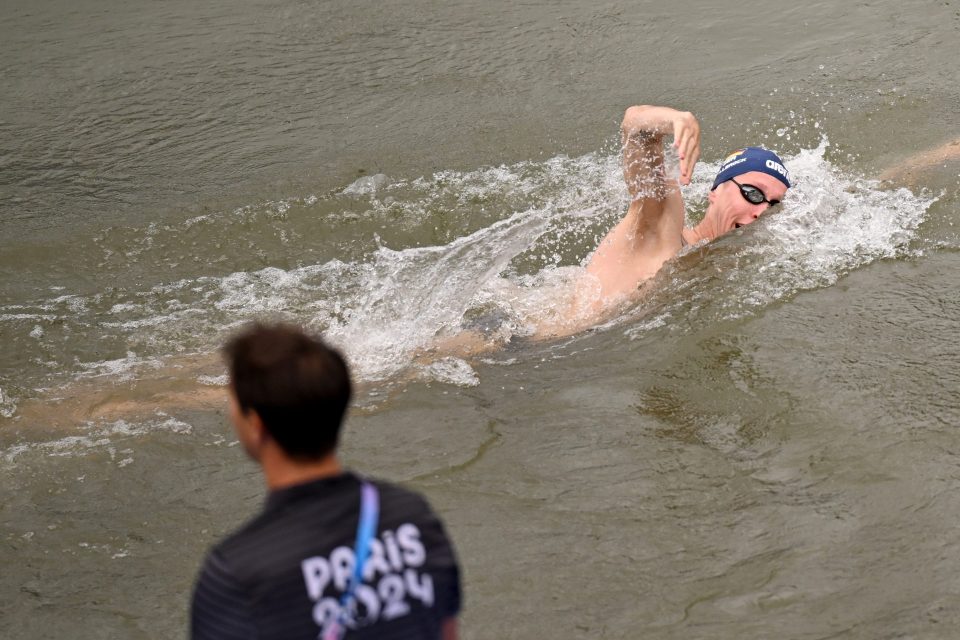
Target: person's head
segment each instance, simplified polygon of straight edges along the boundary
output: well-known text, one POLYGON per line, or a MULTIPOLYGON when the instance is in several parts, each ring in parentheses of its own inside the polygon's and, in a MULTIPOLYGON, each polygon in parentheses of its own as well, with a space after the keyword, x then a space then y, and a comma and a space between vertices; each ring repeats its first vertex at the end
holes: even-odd
MULTIPOLYGON (((262 424, 267 437, 271 438, 288 457, 299 461, 319 460, 334 452, 337 446, 342 420, 352 394, 349 372, 343 357, 319 338, 310 336, 297 327, 285 324, 254 324, 228 341, 223 350, 227 360, 230 382, 232 420, 236 426, 255 415, 262 424)), ((256 456, 241 432, 241 440, 250 455, 256 456)))
POLYGON ((768 150, 757 147, 747 147, 732 153, 724 160, 716 177, 709 196, 710 208, 709 212, 714 218, 713 223, 719 235, 751 223, 772 206, 780 202, 791 185, 788 172, 779 156, 768 150))

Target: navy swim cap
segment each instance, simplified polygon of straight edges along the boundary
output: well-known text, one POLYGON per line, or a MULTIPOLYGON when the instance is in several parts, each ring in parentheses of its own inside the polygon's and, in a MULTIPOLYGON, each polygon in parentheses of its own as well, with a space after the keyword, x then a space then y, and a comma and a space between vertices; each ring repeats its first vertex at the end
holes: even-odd
POLYGON ((789 181, 789 174, 781 159, 774 152, 758 147, 747 147, 733 152, 722 163, 711 190, 715 189, 722 183, 742 174, 753 171, 765 173, 777 179, 789 188, 791 185, 789 181))

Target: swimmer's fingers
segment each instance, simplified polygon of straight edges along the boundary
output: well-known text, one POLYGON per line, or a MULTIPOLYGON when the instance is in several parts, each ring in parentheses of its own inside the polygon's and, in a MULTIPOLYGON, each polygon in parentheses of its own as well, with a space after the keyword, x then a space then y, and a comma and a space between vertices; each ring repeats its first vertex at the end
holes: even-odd
POLYGON ((677 148, 680 166, 680 180, 681 184, 689 184, 692 178, 693 169, 700 155, 698 136, 692 135, 688 135, 679 141, 677 148))
POLYGON ((691 180, 693 169, 700 155, 700 131, 699 124, 694 116, 690 112, 680 113, 674 123, 674 146, 677 151, 680 162, 680 184, 689 184, 691 180))
POLYGON ((675 136, 673 146, 677 153, 679 159, 680 179, 681 184, 686 184, 685 180, 688 171, 687 164, 687 149, 689 146, 689 140, 691 136, 690 130, 684 127, 680 127, 675 132, 675 136))
POLYGON ((700 157, 701 150, 700 152, 699 135, 691 146, 690 150, 687 154, 686 165, 686 172, 682 174, 685 178, 684 184, 689 184, 691 181, 694 168, 700 157))

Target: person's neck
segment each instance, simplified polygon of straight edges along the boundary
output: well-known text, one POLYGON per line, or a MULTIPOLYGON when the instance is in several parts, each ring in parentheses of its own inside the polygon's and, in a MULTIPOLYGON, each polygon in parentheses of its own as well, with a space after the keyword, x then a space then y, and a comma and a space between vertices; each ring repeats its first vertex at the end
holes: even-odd
POLYGON ((300 461, 289 457, 274 447, 269 450, 265 451, 260 462, 268 489, 272 491, 324 478, 338 475, 343 472, 343 468, 335 454, 331 453, 324 457, 315 461, 300 461))
POLYGON ((684 228, 682 232, 684 240, 689 244, 692 245, 705 240, 710 241, 721 235, 719 231, 716 227, 711 216, 705 216, 704 219, 693 228, 684 228))

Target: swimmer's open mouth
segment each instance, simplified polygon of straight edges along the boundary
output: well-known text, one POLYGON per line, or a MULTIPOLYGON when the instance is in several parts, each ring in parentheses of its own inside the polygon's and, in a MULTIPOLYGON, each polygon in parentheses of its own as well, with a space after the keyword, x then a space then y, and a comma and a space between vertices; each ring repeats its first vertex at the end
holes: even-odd
POLYGON ((742 225, 739 223, 735 223, 735 229, 739 229, 742 225))

